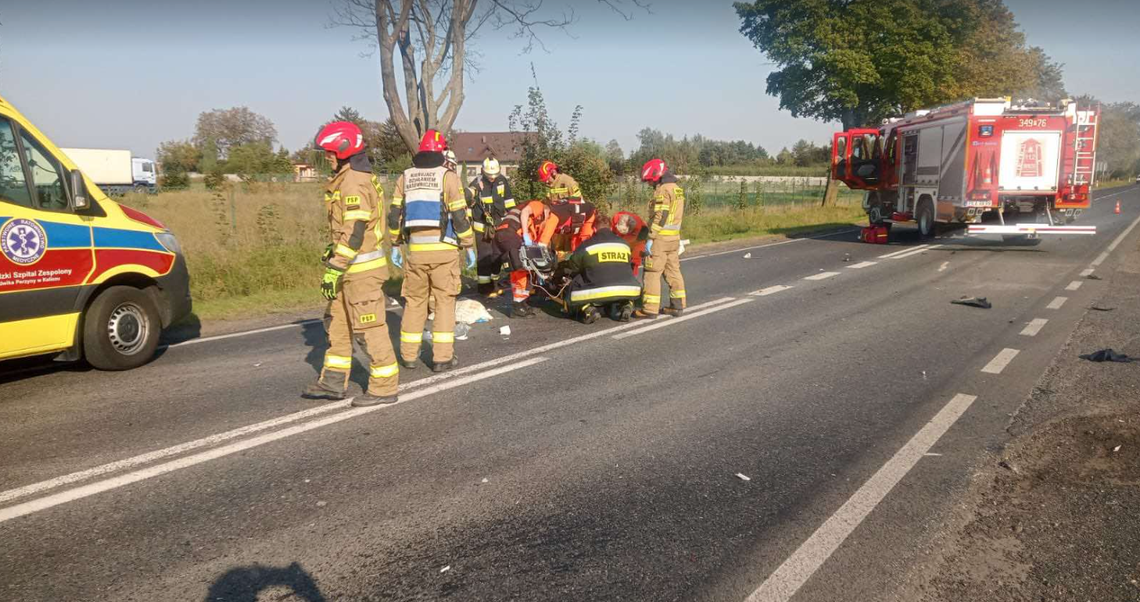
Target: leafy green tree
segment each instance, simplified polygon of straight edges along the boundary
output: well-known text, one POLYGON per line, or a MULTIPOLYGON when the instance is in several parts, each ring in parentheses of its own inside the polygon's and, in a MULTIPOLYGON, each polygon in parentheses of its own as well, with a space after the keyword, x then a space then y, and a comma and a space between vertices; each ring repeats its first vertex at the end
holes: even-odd
POLYGON ((156 152, 156 159, 165 173, 184 173, 196 170, 202 157, 202 152, 188 140, 162 142, 156 152))
POLYGON ((247 107, 242 106, 228 109, 217 109, 199 114, 193 141, 207 155, 206 146, 211 140, 216 147, 218 159, 227 159, 232 147, 254 143, 262 143, 270 145, 276 141, 277 132, 273 123, 267 118, 254 112, 247 107))
POLYGON ((625 155, 620 145, 616 139, 613 139, 607 143, 605 150, 607 162, 611 171, 616 176, 620 176, 626 174, 626 162, 625 155))
POLYGON ((225 163, 224 172, 241 175, 244 179, 258 175, 275 175, 280 176, 293 173, 292 163, 286 150, 274 151, 268 143, 256 142, 237 146, 231 149, 229 158, 225 163))
MULTIPOLYGON (((1106 175, 1110 178, 1118 178, 1131 177, 1140 172, 1140 105, 1129 102, 1102 104, 1098 131, 1097 162, 1107 164, 1106 175)), ((1079 107, 1091 107, 1101 103, 1089 95, 1076 98, 1079 107)))
POLYGON ((1040 49, 1027 48, 1012 16, 1001 0, 848 0, 757 0, 733 3, 744 35, 779 67, 767 79, 767 93, 779 97, 781 107, 794 115, 841 121, 845 128, 874 124, 886 116, 975 96, 1008 95, 1057 85, 1060 67, 1050 62, 1040 49))

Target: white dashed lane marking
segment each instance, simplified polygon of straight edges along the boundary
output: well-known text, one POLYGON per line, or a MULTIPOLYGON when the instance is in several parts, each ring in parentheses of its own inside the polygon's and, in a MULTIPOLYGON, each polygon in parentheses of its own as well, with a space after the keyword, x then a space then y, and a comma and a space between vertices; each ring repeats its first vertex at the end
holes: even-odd
POLYGON ((1000 374, 1019 353, 1020 350, 1005 348, 994 357, 981 371, 990 374, 1000 374))
POLYGON ((1037 335, 1043 327, 1047 324, 1048 320, 1046 319, 1033 319, 1020 333, 1020 335, 1033 337, 1037 335))
POLYGON ((1067 297, 1059 296, 1052 301, 1047 305, 1047 309, 1055 310, 1059 309, 1064 305, 1067 300, 1067 297))
POLYGON ((862 269, 868 267, 873 266, 877 264, 877 262, 871 261, 864 261, 850 266, 847 265, 848 269, 862 269))
POLYGON ((1086 277, 1086 278, 1092 274, 1095 270, 1094 268, 1088 268, 1079 273, 1081 277, 1086 277))
POLYGON ((748 294, 751 296, 766 296, 794 288, 792 286, 782 285, 774 285, 748 294))
POLYGON ((1065 290, 1070 291, 1075 291, 1079 289, 1082 285, 1082 281, 1073 281, 1066 286, 1065 290))
POLYGON ((803 278, 804 280, 815 281, 823 280, 829 278, 839 275, 839 272, 824 272, 803 278))

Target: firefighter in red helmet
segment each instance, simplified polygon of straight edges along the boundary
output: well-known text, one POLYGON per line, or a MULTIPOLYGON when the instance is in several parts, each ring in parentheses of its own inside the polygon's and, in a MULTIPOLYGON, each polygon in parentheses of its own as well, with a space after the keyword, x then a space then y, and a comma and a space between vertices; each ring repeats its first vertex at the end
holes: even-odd
POLYGON ((389 232, 393 246, 391 254, 394 264, 405 269, 402 294, 406 300, 400 335, 400 364, 409 369, 417 367, 430 298, 435 300, 432 334, 433 371, 441 372, 459 365, 454 352, 455 302, 461 288, 459 249, 463 249, 468 268, 474 268, 476 261, 474 233, 468 217, 466 201, 459 176, 446 166, 447 142, 438 131, 428 130, 423 137, 411 168, 405 171, 397 180, 388 219, 389 232), (406 242, 408 251, 405 263, 402 247, 406 242))
POLYGON ((335 167, 335 174, 325 188, 325 197, 331 240, 324 256, 325 273, 321 285, 322 294, 330 302, 324 315, 329 344, 318 380, 304 391, 304 397, 319 399, 341 399, 345 398, 351 367, 354 342, 364 350, 369 358, 369 380, 365 393, 354 398, 352 406, 369 406, 396 402, 399 368, 386 327, 386 302, 382 286, 387 277, 387 261, 382 250, 378 227, 383 211, 383 190, 372 172, 360 128, 350 122, 333 122, 320 129, 315 141, 335 167))
POLYGON ((547 160, 540 165, 538 172, 539 180, 548 187, 546 200, 551 203, 559 202, 568 199, 576 199, 581 200, 582 196, 578 183, 569 175, 561 172, 558 166, 553 161, 547 160))
POLYGON ((654 196, 649 208, 651 218, 646 251, 649 255, 645 263, 644 293, 642 297, 643 307, 634 313, 635 318, 653 318, 660 312, 680 317, 686 305, 686 292, 679 259, 681 226, 684 212, 684 190, 677 185, 677 177, 669 171, 662 159, 652 159, 642 167, 642 180, 654 187, 654 196), (662 274, 670 287, 670 305, 661 309, 661 280, 662 274))

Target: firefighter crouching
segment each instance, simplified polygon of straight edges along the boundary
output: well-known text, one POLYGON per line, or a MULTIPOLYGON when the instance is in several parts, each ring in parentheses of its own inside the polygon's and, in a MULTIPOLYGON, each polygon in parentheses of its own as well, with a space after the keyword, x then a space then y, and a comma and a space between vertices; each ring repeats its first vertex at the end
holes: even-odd
POLYGON ((624 240, 612 231, 607 220, 599 219, 597 232, 583 243, 567 260, 561 263, 553 279, 556 283, 563 277, 569 277, 570 281, 563 292, 562 299, 566 312, 587 324, 594 323, 605 311, 613 319, 623 322, 629 321, 633 310, 633 303, 641 294, 641 286, 630 270, 632 250, 624 240))
POLYGON ((348 122, 333 122, 322 128, 316 138, 316 146, 325 150, 331 164, 336 166, 336 173, 324 190, 331 235, 331 242, 324 258, 326 268, 321 287, 322 295, 330 301, 325 316, 329 345, 318 381, 303 391, 306 398, 339 400, 345 398, 351 367, 354 340, 369 356, 369 380, 365 393, 354 398, 352 406, 370 406, 397 402, 399 368, 388 334, 385 317, 386 301, 382 286, 387 277, 387 263, 378 235, 383 203, 383 192, 372 172, 364 147, 362 133, 356 125, 348 122))
POLYGON ((496 234, 499 224, 516 205, 509 181, 501 172, 501 166, 495 158, 488 158, 483 161, 481 175, 470 183, 467 189, 473 218, 472 222, 478 251, 477 266, 478 292, 486 296, 497 296, 496 282, 503 263, 510 250, 497 245, 496 234))
POLYGON ((461 288, 458 248, 464 248, 468 268, 475 267, 474 235, 467 217, 467 208, 459 176, 445 166, 446 141, 438 131, 428 130, 422 138, 418 152, 413 158, 413 166, 398 177, 388 218, 393 247, 391 255, 394 264, 404 269, 403 295, 406 301, 400 335, 400 365, 412 370, 417 366, 430 297, 435 301, 432 333, 433 371, 441 372, 459 365, 454 352, 455 302, 461 288), (406 242, 408 247, 406 266, 401 246, 406 242))
POLYGON ((652 159, 644 165, 641 179, 654 187, 654 196, 650 206, 651 219, 646 251, 649 255, 645 263, 643 308, 633 313, 635 318, 653 318, 660 312, 680 317, 686 305, 686 292, 679 261, 680 233, 684 209, 684 192, 677 184, 677 179, 667 168, 666 164, 660 159, 652 159), (670 305, 661 309, 661 278, 662 274, 670 287, 670 305))

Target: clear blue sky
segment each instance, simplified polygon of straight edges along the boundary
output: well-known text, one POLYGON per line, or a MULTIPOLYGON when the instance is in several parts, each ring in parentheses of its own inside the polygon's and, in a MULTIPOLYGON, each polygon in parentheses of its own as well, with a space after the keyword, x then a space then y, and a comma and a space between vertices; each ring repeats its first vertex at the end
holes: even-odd
MULTIPOLYGON (((129 148, 140 156, 151 156, 160 141, 190 137, 199 111, 245 105, 275 121, 280 143, 292 150, 306 143, 319 125, 343 105, 354 106, 368 118, 381 119, 387 115, 380 93, 378 58, 359 56, 370 49, 348 29, 327 27, 334 0, 178 0, 39 0, 0 6, 0 91, 62 146, 129 148)), ((583 134, 604 143, 615 137, 627 152, 636 147, 636 132, 646 126, 680 135, 700 133, 714 138, 751 140, 774 152, 800 138, 824 142, 835 125, 793 118, 765 93, 766 61, 737 31, 739 24, 729 2, 653 0, 652 14, 639 13, 628 23, 591 0, 545 0, 551 13, 573 6, 579 19, 572 29, 574 37, 553 30, 544 36, 549 51, 520 55, 521 44, 503 32, 485 31, 475 45, 482 55, 482 70, 466 83, 467 100, 456 126, 465 130, 505 130, 512 106, 524 102, 533 61, 553 115, 564 126, 575 104, 584 105, 583 134)), ((1107 101, 1140 100, 1140 3, 1136 0, 1006 0, 1029 38, 1065 66, 1065 80, 1071 93, 1090 93, 1107 101)))

